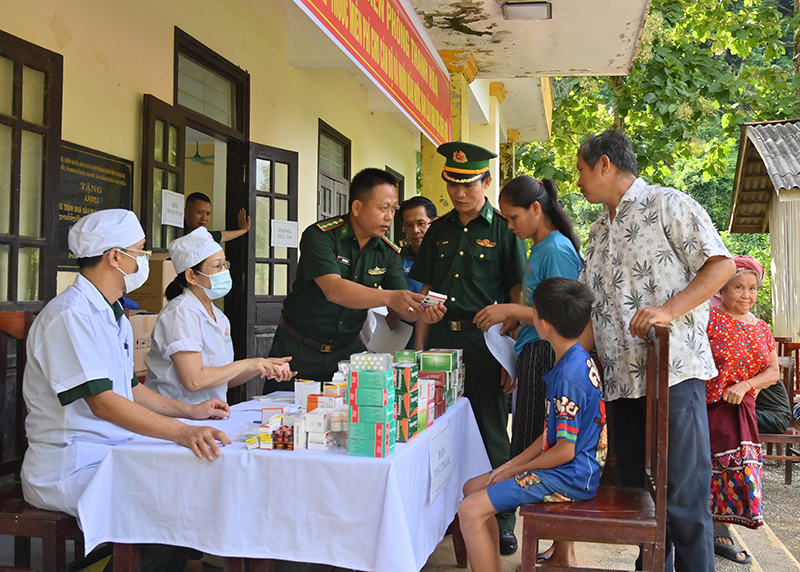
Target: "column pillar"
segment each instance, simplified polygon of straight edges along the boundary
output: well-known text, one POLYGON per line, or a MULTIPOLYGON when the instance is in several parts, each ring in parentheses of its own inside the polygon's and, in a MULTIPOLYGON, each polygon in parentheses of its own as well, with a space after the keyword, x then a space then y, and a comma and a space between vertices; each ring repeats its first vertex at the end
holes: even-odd
POLYGON ((520 136, 518 130, 509 129, 507 132, 507 142, 500 145, 500 185, 501 187, 516 176, 516 168, 515 145, 519 142, 520 136))

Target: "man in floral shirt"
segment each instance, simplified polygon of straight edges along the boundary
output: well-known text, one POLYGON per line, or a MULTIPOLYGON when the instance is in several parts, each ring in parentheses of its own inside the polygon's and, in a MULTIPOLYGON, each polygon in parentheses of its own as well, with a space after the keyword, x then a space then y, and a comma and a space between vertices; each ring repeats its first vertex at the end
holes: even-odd
POLYGON ((708 489, 711 478, 710 449, 704 385, 717 374, 706 335, 709 299, 735 272, 734 262, 703 208, 688 196, 672 188, 650 186, 637 176, 637 161, 630 141, 620 133, 609 131, 586 140, 578 152, 579 188, 590 203, 604 204, 604 212, 592 226, 586 252, 586 264, 580 279, 592 288, 596 301, 591 318, 599 359, 604 372, 604 392, 613 426, 620 477, 624 486, 643 486, 645 439, 646 337, 653 324, 670 324, 670 392, 667 531, 667 570, 672 570, 672 544, 676 571, 709 572, 714 570, 713 530, 708 489))

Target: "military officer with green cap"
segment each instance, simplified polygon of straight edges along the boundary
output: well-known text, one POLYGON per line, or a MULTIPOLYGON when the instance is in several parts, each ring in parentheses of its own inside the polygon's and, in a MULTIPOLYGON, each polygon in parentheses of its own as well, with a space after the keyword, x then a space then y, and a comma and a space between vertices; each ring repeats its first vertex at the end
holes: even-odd
MULTIPOLYGON (((508 409, 506 392, 513 391, 513 380, 501 381, 501 366, 488 350, 482 332, 473 322, 474 315, 487 305, 519 299, 521 282, 525 263, 525 244, 508 229, 507 222, 486 198, 485 193, 491 182, 488 162, 497 155, 475 144, 452 142, 440 145, 437 151, 447 159, 442 174, 454 209, 432 222, 408 277, 424 283, 422 293, 432 290, 447 295, 445 320, 431 326, 417 324, 416 347, 421 350, 429 333, 428 346, 439 348, 463 348, 466 368, 465 394, 470 400, 492 467, 496 468, 509 460, 510 446, 507 431, 508 409)), ((498 517, 501 551, 504 555, 516 552, 517 542, 513 532, 515 519, 513 513, 500 513, 498 517)), ((515 324, 507 323, 503 331, 515 328, 515 324)))
MULTIPOLYGON (((444 314, 444 308, 423 309, 420 305, 425 296, 408 291, 398 247, 384 237, 392 222, 397 204, 396 178, 385 170, 363 169, 353 178, 350 188, 350 211, 345 215, 321 221, 308 227, 303 233, 300 245, 301 255, 293 288, 285 302, 269 356, 292 355, 292 368, 298 371, 297 378, 324 381, 331 380, 339 361, 348 359, 351 354, 366 350, 359 336, 369 308, 386 306, 403 315, 407 321, 415 321, 419 318, 437 322, 444 314)), ((286 385, 269 379, 264 386, 264 392, 287 389, 286 385)))

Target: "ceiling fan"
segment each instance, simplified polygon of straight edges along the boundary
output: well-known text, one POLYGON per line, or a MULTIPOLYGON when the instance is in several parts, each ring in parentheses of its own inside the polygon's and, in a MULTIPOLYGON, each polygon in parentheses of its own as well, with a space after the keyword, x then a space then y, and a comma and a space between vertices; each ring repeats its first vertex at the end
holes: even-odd
POLYGON ((202 156, 199 152, 199 142, 196 142, 196 153, 192 156, 185 158, 187 159, 203 165, 210 166, 214 165, 213 161, 214 155, 202 156))

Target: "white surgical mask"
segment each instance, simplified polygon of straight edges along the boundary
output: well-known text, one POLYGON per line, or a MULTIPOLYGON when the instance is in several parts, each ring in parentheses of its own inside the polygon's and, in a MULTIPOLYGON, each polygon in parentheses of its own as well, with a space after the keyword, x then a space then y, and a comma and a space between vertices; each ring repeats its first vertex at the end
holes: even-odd
POLYGON ((128 294, 142 286, 147 280, 149 276, 149 263, 148 256, 142 256, 134 257, 123 250, 119 250, 124 254, 136 260, 138 268, 136 272, 134 273, 127 274, 119 268, 117 268, 124 276, 124 293, 128 294))
POLYGON ((214 300, 225 296, 232 289, 232 279, 229 270, 225 270, 211 275, 199 273, 209 278, 211 283, 211 288, 206 288, 201 285, 209 299, 214 300))

